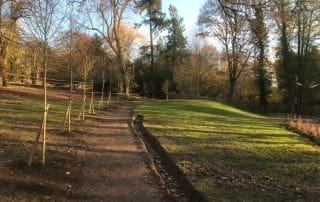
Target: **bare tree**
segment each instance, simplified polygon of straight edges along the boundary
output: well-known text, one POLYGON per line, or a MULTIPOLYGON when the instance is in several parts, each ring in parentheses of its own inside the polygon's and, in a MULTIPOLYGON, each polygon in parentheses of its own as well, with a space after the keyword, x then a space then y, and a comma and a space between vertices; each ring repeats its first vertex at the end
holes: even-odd
POLYGON ((297 57, 297 82, 302 84, 298 86, 298 110, 300 114, 304 114, 305 96, 305 91, 307 90, 304 86, 310 85, 307 80, 306 76, 307 68, 307 61, 309 60, 310 56, 311 49, 315 41, 319 40, 320 36, 320 28, 319 30, 320 22, 320 2, 317 0, 295 0, 294 3, 294 11, 297 15, 294 15, 295 28, 295 38, 297 57))
POLYGON ((71 130, 71 117, 72 109, 73 91, 73 70, 71 61, 72 47, 73 41, 74 23, 74 17, 71 12, 69 18, 69 32, 68 57, 68 64, 70 72, 70 87, 69 102, 68 107, 66 113, 64 124, 64 129, 67 121, 68 123, 68 131, 70 134, 71 130))
POLYGON ((79 31, 79 27, 75 27, 75 18, 76 16, 74 12, 74 4, 73 2, 69 2, 69 4, 68 4, 70 12, 68 16, 69 24, 69 30, 67 34, 68 36, 67 44, 66 44, 68 55, 68 66, 70 73, 70 87, 69 102, 65 117, 64 125, 64 129, 67 122, 68 124, 68 131, 70 134, 71 130, 71 115, 72 111, 73 91, 73 87, 74 81, 73 83, 74 76, 74 72, 72 60, 72 56, 74 39, 74 35, 79 31))
POLYGON ((229 83, 229 102, 231 103, 235 89, 236 83, 241 74, 248 66, 248 62, 250 57, 250 53, 252 48, 250 45, 250 35, 248 23, 245 14, 243 13, 244 5, 235 0, 208 0, 201 10, 200 17, 199 15, 198 23, 200 26, 201 34, 208 36, 212 36, 219 40, 219 42, 223 45, 224 51, 224 57, 227 62, 228 69, 229 83))
POLYGON ((89 25, 85 25, 85 27, 98 32, 105 40, 108 44, 114 53, 116 57, 118 64, 119 71, 122 78, 122 88, 125 94, 129 97, 130 89, 130 74, 128 66, 126 62, 126 56, 125 52, 129 49, 136 37, 133 35, 130 36, 125 34, 123 19, 126 11, 132 6, 133 0, 108 0, 104 1, 100 0, 96 0, 92 1, 83 1, 83 8, 88 17, 89 25), (97 24, 97 18, 102 24, 97 24))
POLYGON ((195 36, 192 41, 190 49, 191 50, 190 61, 191 59, 190 64, 192 68, 192 77, 193 77, 195 81, 195 85, 194 94, 199 97, 201 94, 201 90, 203 86, 202 82, 204 77, 217 66, 218 62, 218 53, 216 49, 216 48, 209 44, 207 40, 203 40, 202 38, 203 37, 195 36))
POLYGON ((101 76, 102 87, 101 88, 101 95, 99 103, 99 107, 100 109, 104 107, 104 103, 105 103, 104 99, 105 93, 105 85, 108 80, 110 84, 109 86, 109 90, 108 101, 107 100, 108 105, 111 104, 111 90, 112 92, 111 86, 112 88, 111 82, 113 71, 112 66, 114 65, 113 62, 112 58, 105 52, 103 54, 103 58, 104 58, 102 67, 99 72, 99 73, 101 76))
MULTIPOLYGON (((92 54, 91 50, 92 48, 92 43, 93 39, 89 36, 84 34, 79 33, 77 36, 77 44, 76 48, 78 57, 80 57, 76 59, 80 61, 81 69, 80 68, 82 80, 83 98, 82 104, 79 111, 78 120, 81 120, 85 122, 86 101, 86 96, 88 87, 91 87, 91 91, 92 89, 93 83, 91 80, 91 84, 88 84, 88 80, 92 75, 93 68, 96 62, 99 58, 99 56, 92 54)), ((91 105, 93 102, 93 94, 91 100, 92 100, 91 105)))
POLYGON ((28 9, 28 14, 23 21, 26 27, 26 33, 30 35, 37 40, 42 47, 42 52, 43 82, 44 101, 43 112, 43 116, 41 126, 38 134, 36 138, 35 144, 31 152, 31 155, 28 163, 29 167, 32 163, 33 155, 37 144, 41 135, 42 135, 42 163, 45 167, 46 145, 47 113, 48 115, 49 105, 47 99, 47 77, 48 55, 48 49, 52 44, 55 37, 58 31, 60 31, 61 27, 62 20, 64 19, 66 12, 63 12, 60 0, 33 0, 28 9))
POLYGON ((17 21, 21 18, 26 14, 26 10, 29 6, 33 0, 0 0, 0 85, 7 86, 9 81, 7 81, 8 77, 7 59, 8 53, 8 45, 18 43, 16 39, 17 31, 17 21))

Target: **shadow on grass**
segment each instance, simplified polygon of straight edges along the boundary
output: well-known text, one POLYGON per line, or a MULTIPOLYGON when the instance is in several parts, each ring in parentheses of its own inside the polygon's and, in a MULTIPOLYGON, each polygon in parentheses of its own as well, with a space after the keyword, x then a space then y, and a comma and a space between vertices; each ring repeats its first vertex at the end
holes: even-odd
POLYGON ((288 131, 276 120, 271 117, 265 117, 245 112, 219 103, 206 101, 171 101, 164 103, 148 103, 139 107, 136 111, 143 114, 146 118, 146 125, 160 141, 170 155, 193 181, 199 190, 212 199, 222 200, 231 199, 235 200, 240 198, 246 200, 282 199, 293 200, 298 198, 307 199, 320 199, 320 175, 318 166, 320 161, 320 149, 296 134, 288 131))

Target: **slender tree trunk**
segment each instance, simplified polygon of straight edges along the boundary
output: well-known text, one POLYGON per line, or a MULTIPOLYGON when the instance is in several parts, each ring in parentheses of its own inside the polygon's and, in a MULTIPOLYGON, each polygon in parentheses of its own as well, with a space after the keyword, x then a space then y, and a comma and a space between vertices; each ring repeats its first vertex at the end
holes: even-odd
MULTIPOLYGON (((47 112, 47 84, 46 86, 47 82, 46 83, 47 79, 47 43, 45 43, 44 46, 43 50, 43 54, 44 64, 43 63, 44 69, 43 83, 44 97, 44 108, 43 125, 43 136, 42 153, 42 162, 43 166, 45 166, 45 162, 46 148, 46 136, 47 112)), ((44 41, 47 42, 47 40, 44 41)))
POLYGON ((73 92, 73 72, 71 64, 70 66, 70 90, 69 105, 68 121, 68 131, 70 134, 71 130, 71 118, 72 108, 73 92))
POLYGON ((151 88, 153 99, 155 96, 155 83, 154 79, 155 77, 154 72, 155 74, 154 67, 154 53, 153 36, 153 29, 151 15, 151 2, 150 0, 149 11, 150 14, 149 19, 149 26, 150 42, 150 48, 151 52, 150 56, 151 62, 151 88))
POLYGON ((112 101, 112 96, 111 98, 112 94, 112 82, 110 77, 109 82, 109 92, 107 104, 110 105, 112 101))
POLYGON ((232 78, 229 82, 229 91, 228 100, 229 104, 232 104, 234 93, 236 83, 232 78))
MULTIPOLYGON (((41 134, 43 133, 43 129, 45 116, 46 113, 43 113, 43 116, 39 131, 36 137, 35 143, 34 144, 31 150, 31 153, 29 158, 28 165, 30 167, 32 163, 34 155, 34 153, 38 144, 38 143, 40 139, 41 134)), ((48 103, 46 110, 47 113, 49 109, 49 105, 48 103)))
POLYGON ((298 19, 297 22, 297 28, 298 26, 297 35, 297 47, 298 51, 297 56, 298 54, 298 62, 297 71, 298 81, 301 85, 298 88, 298 100, 297 98, 298 104, 298 111, 301 116, 303 113, 303 101, 304 87, 303 87, 305 84, 302 77, 302 69, 304 65, 302 61, 303 51, 303 47, 302 24, 301 14, 302 10, 301 5, 302 7, 300 0, 296 2, 299 10, 297 14, 298 19))
POLYGON ((258 74, 259 89, 259 93, 260 107, 263 113, 266 114, 267 112, 267 92, 266 76, 265 71, 263 67, 264 67, 264 63, 262 59, 259 59, 258 64, 258 74))
POLYGON ((267 73, 265 69, 264 60, 265 60, 264 47, 264 43, 262 38, 260 38, 258 44, 260 51, 259 50, 258 64, 257 69, 258 67, 258 77, 259 93, 260 107, 263 113, 265 114, 267 113, 268 97, 267 99, 268 93, 268 82, 267 73))
POLYGON ((92 79, 91 81, 91 99, 90 103, 89 114, 94 114, 95 113, 94 106, 94 91, 93 86, 94 88, 93 81, 92 79))
POLYGON ((105 79, 105 73, 104 71, 102 77, 102 81, 101 96, 99 106, 99 108, 102 108, 104 105, 104 96, 105 82, 106 82, 105 79))
MULTIPOLYGON (((294 66, 289 64, 292 63, 290 60, 289 46, 287 34, 287 22, 283 19, 281 19, 281 57, 282 57, 280 65, 281 65, 282 71, 286 73, 286 76, 283 75, 285 82, 285 88, 287 92, 287 106, 291 113, 294 114, 296 113, 295 106, 295 97, 294 93, 295 89, 294 84, 295 86, 295 79, 294 77, 295 73, 294 66)), ((282 12, 284 12, 284 4, 280 4, 281 13, 282 12)))
POLYGON ((1 50, 0 61, 0 72, 2 80, 2 86, 8 86, 9 82, 8 81, 8 71, 6 66, 8 65, 6 64, 7 58, 7 42, 5 42, 6 38, 5 40, 1 35, 0 41, 1 50))
POLYGON ((129 98, 130 92, 130 81, 128 73, 126 69, 126 66, 124 60, 122 49, 121 47, 118 48, 122 50, 120 50, 117 57, 118 59, 120 69, 122 84, 122 89, 123 93, 125 93, 129 98))
MULTIPOLYGON (((7 47, 5 39, 1 34, 0 36, 0 85, 3 86, 7 86, 7 82, 6 67, 5 61, 6 57, 6 52, 7 47)), ((3 0, 0 0, 0 26, 2 27, 3 25, 2 18, 3 0)))
POLYGON ((123 88, 124 92, 128 98, 130 95, 130 76, 126 73, 124 74, 123 83, 123 88))

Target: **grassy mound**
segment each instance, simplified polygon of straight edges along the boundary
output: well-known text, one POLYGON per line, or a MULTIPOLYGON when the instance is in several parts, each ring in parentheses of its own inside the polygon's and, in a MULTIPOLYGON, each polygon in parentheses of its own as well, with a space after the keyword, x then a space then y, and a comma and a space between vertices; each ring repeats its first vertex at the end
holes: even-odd
POLYGON ((320 199, 320 148, 307 141, 302 139, 296 134, 288 131, 275 119, 246 112, 217 102, 207 101, 185 101, 153 102, 142 104, 136 109, 136 113, 144 115, 145 119, 144 125, 152 134, 156 136, 169 154, 186 174, 197 190, 204 194, 210 200, 271 200, 320 199))

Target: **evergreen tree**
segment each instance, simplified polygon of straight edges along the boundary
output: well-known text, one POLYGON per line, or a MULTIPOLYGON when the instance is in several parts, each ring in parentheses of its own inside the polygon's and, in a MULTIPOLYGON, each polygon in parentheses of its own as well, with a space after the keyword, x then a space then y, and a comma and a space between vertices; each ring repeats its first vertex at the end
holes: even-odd
POLYGON ((298 92, 297 96, 298 112, 302 115, 304 112, 306 94, 308 87, 307 72, 309 71, 307 63, 310 59, 310 55, 311 49, 316 42, 320 36, 319 28, 320 10, 320 2, 316 0, 305 1, 301 0, 295 0, 293 6, 294 4, 294 10, 295 15, 293 15, 295 26, 296 26, 294 30, 295 34, 295 38, 297 58, 297 74, 298 92))
POLYGON ((279 45, 279 49, 277 53, 278 60, 276 64, 276 71, 277 75, 278 87, 280 91, 282 96, 282 100, 287 104, 288 108, 288 109, 291 113, 295 113, 296 112, 295 108, 296 86, 295 82, 296 72, 296 64, 295 60, 296 56, 290 48, 287 37, 287 29, 285 23, 281 29, 281 35, 279 45))
POLYGON ((154 36, 157 31, 161 29, 165 26, 165 14, 161 12, 161 4, 162 4, 161 0, 138 0, 136 3, 137 8, 141 11, 145 11, 146 13, 143 23, 148 25, 149 27, 150 43, 150 62, 151 74, 150 76, 152 77, 150 85, 151 85, 152 96, 154 97, 155 95, 155 85, 154 81, 155 75, 155 57, 154 36))
POLYGON ((278 59, 276 69, 278 85, 280 91, 282 96, 283 101, 287 104, 288 108, 291 113, 296 113, 295 107, 296 93, 296 75, 297 73, 296 68, 296 64, 295 60, 296 56, 290 46, 290 39, 291 37, 289 33, 291 32, 290 25, 290 19, 292 18, 290 14, 291 7, 289 1, 285 0, 280 0, 275 3, 275 16, 279 16, 275 20, 277 24, 280 34, 279 43, 279 47, 277 53, 277 57, 278 59))
POLYGON ((158 40, 157 44, 155 47, 155 64, 156 68, 152 71, 149 65, 149 58, 148 51, 146 47, 142 47, 140 50, 140 57, 136 60, 134 65, 135 67, 134 81, 135 85, 135 92, 141 92, 146 91, 147 92, 151 92, 154 87, 155 91, 154 97, 159 98, 164 98, 165 94, 162 90, 163 84, 168 77, 172 74, 168 66, 168 63, 166 59, 166 49, 165 45, 162 40, 158 40), (151 83, 154 85, 152 87, 151 83))
POLYGON ((172 85, 171 85, 175 90, 176 88, 176 84, 174 81, 174 72, 179 75, 179 70, 184 67, 183 66, 187 58, 187 51, 186 47, 187 43, 186 39, 183 34, 184 30, 183 19, 178 14, 177 8, 171 5, 170 5, 169 9, 170 15, 168 31, 167 44, 167 55, 168 63, 171 69, 171 76, 170 74, 168 79, 169 79, 172 85))
POLYGON ((259 93, 259 99, 261 111, 264 113, 267 113, 268 98, 270 93, 271 80, 269 71, 267 69, 266 63, 267 59, 265 51, 267 45, 267 41, 268 31, 265 21, 264 15, 265 15, 266 6, 268 6, 265 1, 262 0, 258 1, 254 1, 250 6, 251 12, 246 14, 251 16, 247 16, 250 24, 252 34, 251 39, 257 54, 256 60, 254 66, 254 73, 256 84, 257 89, 259 93))

